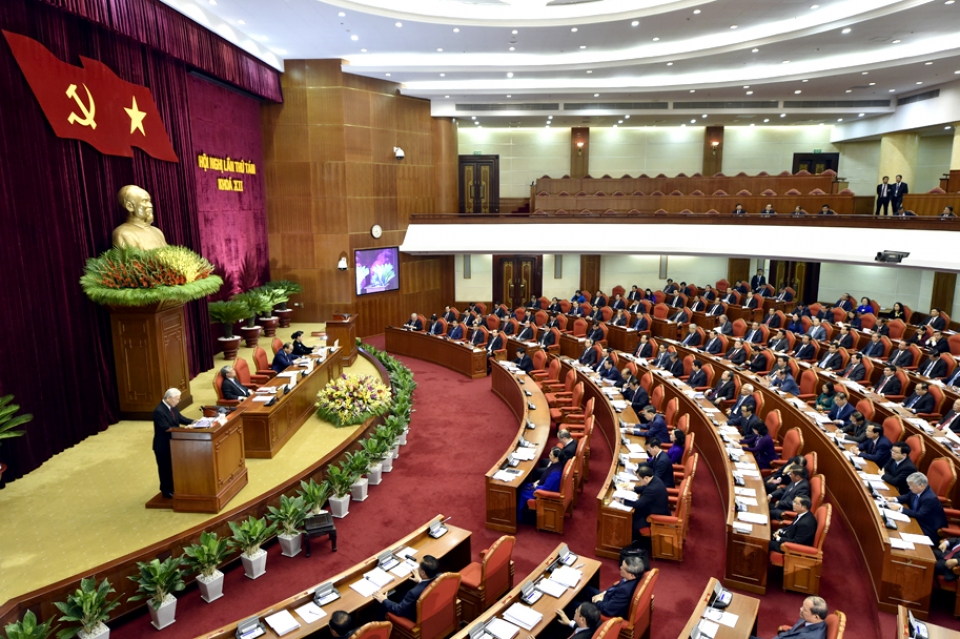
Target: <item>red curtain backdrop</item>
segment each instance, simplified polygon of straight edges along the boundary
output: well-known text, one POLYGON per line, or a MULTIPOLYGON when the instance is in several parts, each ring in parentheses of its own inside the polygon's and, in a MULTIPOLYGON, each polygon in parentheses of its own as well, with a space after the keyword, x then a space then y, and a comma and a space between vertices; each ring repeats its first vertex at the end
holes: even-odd
POLYGON ((194 168, 197 186, 197 205, 201 237, 202 254, 216 266, 225 283, 217 297, 221 299, 266 282, 268 278, 268 254, 263 177, 263 161, 259 102, 197 77, 190 76, 188 83, 194 156, 186 159, 194 168), (198 166, 196 153, 253 163, 256 173, 239 175, 204 169, 198 166), (243 192, 219 190, 217 182, 220 177, 239 178, 243 184, 243 192))
MULTIPOLYGON (((4 40, 0 39, 0 215, 0 274, 0 313, 3 317, 0 350, 5 356, 0 381, 0 395, 13 393, 24 411, 36 415, 24 437, 8 441, 0 448, 0 461, 11 465, 3 481, 24 475, 51 457, 117 421, 118 407, 108 312, 85 298, 78 283, 86 259, 109 248, 112 229, 125 219, 114 198, 121 185, 138 184, 153 194, 157 224, 169 242, 203 252, 189 102, 190 67, 180 60, 38 0, 3 0, 0 4, 0 28, 37 39, 62 60, 76 64, 80 55, 103 61, 123 79, 150 88, 181 163, 158 162, 136 149, 134 159, 104 156, 82 142, 56 139, 4 40)), ((207 369, 214 365, 206 303, 194 302, 186 307, 191 374, 207 369)), ((110 8, 90 17, 102 23, 111 16, 115 29, 123 10, 146 6, 146 0, 115 1, 77 0, 68 3, 70 10, 86 15, 97 6, 110 8)), ((216 57, 208 39, 197 39, 197 58, 216 57)), ((151 24, 149 32, 165 33, 170 24, 151 24)), ((186 33, 175 18, 173 32, 186 33)), ((233 93, 229 99, 251 100, 233 93)), ((214 60, 205 66, 217 68, 214 60)))

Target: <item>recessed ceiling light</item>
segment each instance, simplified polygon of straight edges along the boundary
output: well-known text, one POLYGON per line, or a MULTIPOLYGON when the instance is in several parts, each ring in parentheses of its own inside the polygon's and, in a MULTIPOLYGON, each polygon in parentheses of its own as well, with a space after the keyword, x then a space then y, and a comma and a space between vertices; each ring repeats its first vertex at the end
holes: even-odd
POLYGON ((362 48, 361 51, 362 52, 366 53, 367 51, 367 49, 366 48, 362 48))
POLYGON ((960 70, 958 70, 953 73, 955 74, 960 74, 960 70))
POLYGON ((616 124, 614 124, 612 128, 618 128, 618 125, 616 124))
POLYGON ((751 90, 746 92, 746 95, 753 95, 754 92, 751 90))
POLYGON ((819 5, 817 4, 815 4, 810 7, 811 10, 819 9, 819 5))
POLYGON ((955 0, 945 0, 945 4, 948 5, 949 5, 953 4, 955 0))
POLYGON ((755 127, 755 123, 751 123, 750 126, 751 127, 755 127))
POLYGON ((926 64, 924 65, 928 66, 933 64, 933 62, 931 61, 929 61, 924 63, 926 64))
POLYGON ((449 99, 450 97, 449 95, 445 95, 444 97, 445 99, 449 99))
POLYGON ((507 94, 506 97, 507 98, 512 98, 512 95, 511 94, 507 94))
POLYGON ((509 51, 515 51, 515 47, 511 46, 510 48, 509 46, 509 51))
POLYGON ((622 124, 623 122, 623 120, 618 120, 618 124, 622 124))
POLYGON ((437 48, 436 51, 439 52, 443 52, 443 48, 437 48))
POLYGON ((245 23, 245 21, 243 20, 238 20, 237 23, 239 25, 244 25, 245 23))
POLYGON ((515 29, 510 32, 514 35, 518 34, 518 30, 515 29))
POLYGON ((600 96, 600 94, 599 93, 595 93, 593 97, 595 97, 595 98, 600 96))
POLYGON ((868 83, 868 86, 875 86, 876 84, 876 82, 872 82, 868 83))
POLYGON ((588 74, 592 74, 593 71, 591 70, 587 70, 586 73, 588 74))
POLYGON ((681 128, 685 128, 686 126, 685 122, 684 124, 679 125, 681 126, 681 128))
POLYGON ((848 89, 844 92, 847 93, 852 93, 852 89, 848 89))
POLYGON ((549 117, 548 115, 548 120, 553 120, 551 119, 555 116, 550 115, 549 117))
POLYGON ((513 72, 509 72, 506 74, 507 78, 512 78, 514 76, 513 72))
POLYGON ((666 66, 673 66, 674 63, 673 62, 670 62, 666 63, 666 66))
POLYGON ((892 41, 893 44, 897 44, 901 42, 900 38, 892 41))
POLYGON ((582 50, 587 48, 587 46, 585 45, 580 45, 579 49, 580 48, 582 50))
POLYGON ((863 75, 868 75, 869 73, 868 71, 864 71, 860 74, 863 75))
POLYGON ((658 37, 654 37, 652 40, 655 42, 659 41, 661 39, 658 37))
POLYGON ((750 87, 750 85, 744 85, 743 88, 745 89, 749 89, 750 87))
POLYGON ((739 26, 735 24, 730 26, 730 29, 737 29, 738 27, 739 26))
POLYGON ((445 77, 445 73, 440 73, 439 76, 441 77, 445 77))
POLYGON ((355 35, 351 35, 351 39, 352 41, 356 41, 359 40, 359 36, 354 34, 355 35))
POLYGON ((698 15, 702 12, 701 11, 700 9, 696 9, 693 11, 694 15, 698 15))
POLYGON ((453 32, 455 33, 459 33, 460 31, 460 29, 458 28, 453 28, 453 32))
POLYGON ((639 21, 635 20, 631 22, 631 26, 634 27, 636 27, 640 25, 639 21))
POLYGON ((763 120, 764 123, 768 123, 770 121, 769 118, 767 118, 763 120))
POLYGON ((695 121, 697 120, 693 119, 690 122, 693 124, 697 122, 695 121))
POLYGON ((897 90, 895 89, 890 89, 887 91, 893 93, 897 90))
POLYGON ((471 116, 472 121, 473 120, 476 120, 476 116, 471 116))
POLYGON ((840 32, 843 34, 848 34, 853 30, 850 28, 845 28, 840 32))
POLYGON ((781 114, 780 115, 781 118, 785 118, 787 114, 783 113, 781 114))
POLYGON ((865 113, 860 113, 859 112, 858 117, 864 117, 865 115, 865 113))
POLYGON ((631 116, 628 114, 627 113, 624 117, 624 119, 629 119, 631 116))
POLYGON ((701 117, 705 119, 706 118, 708 117, 708 114, 703 114, 701 117))
POLYGON ((795 90, 794 93, 795 95, 800 94, 803 92, 800 90, 795 90))
POLYGON ((759 51, 759 49, 758 48, 754 48, 750 51, 753 53, 758 53, 759 51))
POLYGON ((338 15, 338 17, 345 17, 346 14, 343 12, 339 12, 338 15))
POLYGON ((782 64, 789 64, 790 62, 790 60, 784 60, 783 59, 782 64))
POLYGON ((918 85, 922 85, 923 83, 923 81, 917 81, 916 84, 918 85))
POLYGON ((398 28, 402 28, 403 25, 402 22, 396 22, 395 25, 398 28))
POLYGON ((391 75, 391 73, 385 73, 386 78, 387 77, 390 77, 391 75))
POLYGON ((804 79, 800 81, 803 83, 806 83, 810 81, 808 79, 804 79))
POLYGON ((577 32, 578 30, 578 28, 576 27, 572 27, 571 30, 571 32, 577 32))
POLYGON ((842 122, 843 120, 843 118, 839 118, 838 117, 837 122, 842 122))
POLYGON ((697 92, 696 91, 695 89, 692 89, 688 92, 693 93, 697 92))

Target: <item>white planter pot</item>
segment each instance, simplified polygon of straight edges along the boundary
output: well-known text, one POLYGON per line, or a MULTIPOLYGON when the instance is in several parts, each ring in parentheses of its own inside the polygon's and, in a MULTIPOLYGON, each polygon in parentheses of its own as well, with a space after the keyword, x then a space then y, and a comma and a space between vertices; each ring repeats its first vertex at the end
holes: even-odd
POLYGON ((393 459, 397 459, 399 456, 399 446, 400 445, 396 444, 395 445, 390 451, 393 459))
POLYGON ((173 595, 168 594, 159 608, 154 608, 152 600, 148 601, 148 607, 151 619, 151 623, 157 630, 161 630, 169 626, 175 622, 176 605, 177 600, 173 595))
POLYGON ((82 639, 109 639, 110 633, 110 628, 101 622, 93 631, 92 633, 88 634, 81 628, 78 632, 78 636, 82 639))
POLYGON ((398 437, 397 442, 398 444, 402 446, 407 444, 407 435, 409 431, 409 429, 405 430, 404 430, 402 434, 398 437))
POLYGON ((381 461, 382 467, 382 472, 386 473, 387 472, 392 472, 393 466, 393 458, 391 455, 387 455, 387 457, 381 461))
POLYGON ((365 501, 368 495, 368 479, 360 477, 351 487, 351 500, 360 502, 365 501))
POLYGON ((241 554, 241 559, 246 576, 251 579, 256 579, 265 573, 265 566, 267 555, 266 551, 261 548, 252 557, 245 554, 241 554))
POLYGON ((369 485, 379 485, 382 480, 382 463, 379 462, 370 466, 367 479, 369 485))
POLYGON ((212 576, 208 577, 201 575, 197 575, 197 582, 201 593, 201 597, 205 602, 209 603, 223 596, 223 590, 224 574, 217 569, 212 576))
POLYGON ((346 495, 343 497, 330 497, 329 502, 330 510, 333 517, 342 518, 348 514, 349 510, 350 495, 346 495))
POLYGON ((282 555, 289 557, 294 557, 301 552, 302 544, 302 533, 297 533, 296 535, 290 536, 283 534, 277 535, 282 549, 282 555))

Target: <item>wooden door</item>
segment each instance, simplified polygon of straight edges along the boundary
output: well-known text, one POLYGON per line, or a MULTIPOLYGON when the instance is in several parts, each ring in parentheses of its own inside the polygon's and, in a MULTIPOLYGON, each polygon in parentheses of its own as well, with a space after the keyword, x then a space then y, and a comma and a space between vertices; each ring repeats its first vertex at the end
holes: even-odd
POLYGON ((493 285, 494 285, 492 298, 494 302, 500 302, 506 304, 512 309, 526 304, 532 294, 538 297, 542 296, 542 255, 521 256, 507 255, 493 255, 493 262, 494 270, 493 285))
POLYGON ((459 160, 459 175, 460 213, 499 213, 499 155, 460 155, 459 160))
POLYGON ((838 171, 839 159, 839 153, 795 153, 793 160, 793 174, 801 170, 805 170, 813 174, 820 174, 829 169, 834 171, 838 171))
POLYGON ((816 302, 818 298, 820 263, 814 262, 771 260, 768 282, 777 289, 782 286, 793 288, 796 294, 795 299, 807 304, 816 302))

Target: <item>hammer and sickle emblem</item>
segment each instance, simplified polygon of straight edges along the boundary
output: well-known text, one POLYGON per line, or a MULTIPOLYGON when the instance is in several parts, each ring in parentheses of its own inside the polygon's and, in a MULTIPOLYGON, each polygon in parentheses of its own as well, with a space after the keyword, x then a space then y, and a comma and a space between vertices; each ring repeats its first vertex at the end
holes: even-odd
POLYGON ((66 96, 75 100, 79 108, 83 114, 83 118, 71 111, 67 121, 71 124, 77 123, 83 126, 89 126, 95 130, 97 125, 95 121, 96 108, 94 100, 89 90, 85 84, 82 85, 86 91, 89 102, 89 109, 82 101, 77 93, 77 86, 74 84, 70 84, 66 91, 66 96))

